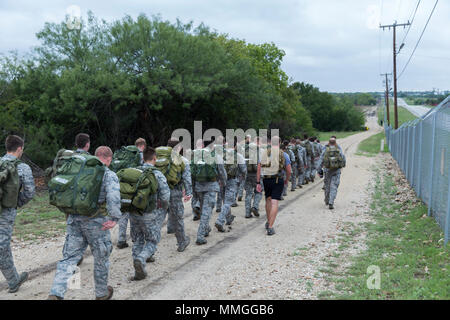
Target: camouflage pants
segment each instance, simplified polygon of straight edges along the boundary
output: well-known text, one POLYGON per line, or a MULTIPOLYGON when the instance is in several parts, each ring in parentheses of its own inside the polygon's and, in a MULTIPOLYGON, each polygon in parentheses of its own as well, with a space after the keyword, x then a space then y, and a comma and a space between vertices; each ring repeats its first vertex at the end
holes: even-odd
MULTIPOLYGON (((259 210, 259 205, 261 200, 263 196, 263 192, 256 192, 256 176, 248 175, 245 184, 245 194, 246 192, 245 201, 245 212, 246 216, 250 216, 250 209, 253 208, 259 210), (252 198, 253 200, 253 206, 252 203, 252 198)), ((264 189, 263 184, 263 179, 260 179, 260 181, 262 189, 264 189)))
POLYGON ((325 180, 324 178, 325 188, 325 201, 330 204, 334 204, 335 199, 337 195, 337 191, 340 183, 341 170, 339 169, 337 170, 324 170, 325 180))
POLYGON ((222 186, 220 186, 220 192, 217 193, 216 209, 220 211, 222 210, 222 206, 224 202, 225 196, 225 188, 222 186))
POLYGON ((312 173, 312 177, 315 177, 316 176, 319 169, 320 169, 318 165, 320 160, 320 158, 314 159, 314 163, 313 161, 314 167, 312 173))
POLYGON ((67 222, 67 230, 65 243, 63 249, 63 259, 58 262, 55 276, 52 288, 49 295, 55 295, 63 298, 67 289, 68 281, 76 270, 77 264, 82 257, 89 244, 94 259, 94 270, 95 292, 96 297, 103 297, 109 294, 107 289, 109 269, 109 257, 112 251, 112 244, 109 230, 103 231, 101 225, 109 219, 106 217, 101 217, 91 218, 83 216, 73 215, 69 215, 67 222))
POLYGON ((119 243, 126 242, 127 240, 127 232, 129 216, 129 213, 125 212, 124 211, 118 223, 119 225, 119 230, 118 241, 119 243))
POLYGON ((19 276, 14 265, 14 263, 10 245, 12 233, 16 215, 16 209, 4 209, 0 215, 0 269, 3 275, 6 279, 10 288, 14 287, 19 281, 19 276))
POLYGON ((193 180, 192 182, 193 193, 192 197, 191 202, 192 209, 196 208, 200 208, 200 201, 197 192, 195 192, 195 184, 193 180))
POLYGON ((201 217, 197 235, 197 240, 204 240, 206 234, 208 234, 210 230, 210 220, 214 206, 216 200, 217 192, 211 191, 206 191, 202 192, 198 192, 199 199, 201 204, 201 217))
POLYGON ((304 173, 305 178, 305 182, 310 180, 311 170, 311 163, 309 159, 308 158, 306 164, 307 168, 305 168, 304 173))
MULTIPOLYGON (((287 192, 288 184, 284 184, 283 190, 283 194, 281 195, 286 196, 287 196, 287 192)), ((283 180, 286 181, 286 179, 287 175, 285 171, 284 170, 283 176, 283 180)))
POLYGON ((216 223, 223 226, 226 222, 230 221, 231 215, 231 206, 234 202, 236 198, 236 195, 238 191, 238 179, 234 178, 232 179, 228 179, 226 185, 224 189, 224 203, 221 211, 216 221, 216 223))
POLYGON ((305 169, 303 166, 303 168, 299 170, 297 167, 298 175, 298 185, 300 185, 300 186, 304 184, 305 180, 305 169))
POLYGON ((133 260, 139 260, 145 268, 147 259, 156 253, 158 243, 160 242, 161 236, 161 228, 167 214, 167 210, 157 209, 149 213, 145 213, 142 215, 134 214, 130 214, 131 239, 133 243, 132 250, 132 254, 133 260))
POLYGON ((183 191, 179 188, 175 188, 171 189, 170 196, 170 200, 168 212, 168 229, 170 225, 170 227, 175 233, 176 238, 179 245, 183 243, 186 239, 184 225, 184 214, 183 195, 183 191))
POLYGON ((242 198, 243 196, 244 191, 245 187, 246 179, 240 178, 238 181, 238 188, 237 197, 242 198))
POLYGON ((292 170, 291 173, 291 189, 295 189, 297 185, 298 170, 296 162, 291 165, 292 170))

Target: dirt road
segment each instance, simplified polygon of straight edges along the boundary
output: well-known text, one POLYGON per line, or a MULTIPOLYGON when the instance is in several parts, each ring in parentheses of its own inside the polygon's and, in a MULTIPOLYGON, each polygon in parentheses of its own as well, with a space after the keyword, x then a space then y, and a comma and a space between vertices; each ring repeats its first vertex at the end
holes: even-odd
MULTIPOLYGON (((335 209, 331 212, 323 202, 322 180, 316 179, 315 183, 289 193, 285 201, 281 202, 279 215, 275 224, 276 235, 270 237, 266 235, 264 227, 265 217, 244 219, 244 203, 239 201, 239 207, 231 209, 237 217, 230 232, 218 233, 214 227, 205 246, 198 246, 194 244, 198 222, 192 221, 191 205, 186 205, 186 233, 191 236, 192 243, 184 253, 177 253, 175 236, 166 234, 166 227, 162 231, 162 239, 155 256, 156 262, 147 265, 148 279, 138 282, 132 282, 127 279, 133 274, 131 248, 120 250, 115 249, 111 255, 110 284, 115 288, 114 299, 315 299, 319 292, 326 289, 327 282, 317 275, 319 268, 338 246, 333 240, 347 221, 357 223, 365 220, 369 197, 367 189, 373 177, 372 167, 377 159, 355 155, 359 142, 380 131, 376 118, 372 117, 367 121, 370 130, 338 141, 345 151, 347 158, 347 166, 343 171, 335 209)), ((24 284, 18 293, 10 295, 1 287, 0 299, 45 299, 51 287, 54 275, 54 262, 61 258, 63 237, 42 244, 26 247, 14 246, 13 251, 18 271, 37 269, 32 279, 24 284)), ((89 254, 81 267, 81 289, 68 290, 65 299, 94 299, 93 282, 93 258, 89 254)), ((117 229, 113 233, 113 242, 117 242, 117 229)), ((217 216, 216 212, 211 221, 212 227, 217 216)), ((265 208, 262 201, 261 212, 265 208)))

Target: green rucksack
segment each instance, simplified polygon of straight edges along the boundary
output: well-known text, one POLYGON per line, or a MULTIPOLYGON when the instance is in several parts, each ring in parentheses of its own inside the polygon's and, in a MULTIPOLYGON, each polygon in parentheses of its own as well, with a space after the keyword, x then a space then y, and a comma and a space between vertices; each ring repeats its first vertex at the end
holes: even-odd
POLYGON ((57 172, 58 169, 61 168, 64 163, 70 158, 74 155, 76 154, 76 152, 72 150, 60 149, 57 153, 57 154, 53 161, 53 165, 45 170, 45 174, 46 182, 48 183, 52 178, 56 176, 57 172))
POLYGON ((152 212, 156 207, 156 199, 158 187, 158 182, 153 171, 157 169, 153 167, 144 168, 140 167, 138 168, 129 168, 121 169, 117 174, 120 183, 121 207, 124 212, 136 213, 141 215, 145 212, 152 212))
POLYGON ((212 182, 217 181, 218 174, 216 166, 215 151, 211 151, 205 147, 204 149, 200 149, 194 150, 193 154, 193 158, 191 164, 191 171, 192 179, 197 182, 212 182), (209 159, 211 161, 206 161, 209 159))
POLYGON ((155 166, 158 170, 162 172, 166 178, 169 186, 172 189, 179 184, 182 178, 182 174, 185 169, 185 165, 181 157, 178 153, 172 151, 172 147, 157 147, 156 150, 156 156, 157 158, 155 166))
POLYGON ((98 202, 102 183, 106 168, 103 164, 97 157, 86 154, 76 154, 66 160, 63 164, 57 171, 56 176, 51 179, 48 184, 50 204, 56 206, 58 209, 66 214, 77 214, 85 216, 93 216, 99 211, 100 205, 98 202))
POLYGON ((250 159, 253 163, 254 161, 254 157, 251 159, 250 151, 255 152, 256 154, 256 161, 258 161, 259 157, 257 146, 256 144, 251 144, 252 146, 252 148, 250 148, 250 144, 246 144, 245 147, 245 160, 248 174, 249 173, 256 173, 257 171, 257 163, 253 164, 250 163, 250 159))
POLYGON ((119 170, 127 168, 135 168, 141 166, 141 161, 140 150, 136 146, 132 145, 133 146, 124 146, 120 149, 115 151, 113 157, 110 167, 111 170, 117 173, 119 170))
POLYGON ((234 149, 225 149, 224 156, 224 160, 225 168, 227 175, 227 179, 231 179, 236 178, 238 171, 237 154, 234 149), (230 159, 234 159, 232 163, 228 163, 228 161, 232 162, 231 161, 230 159))
POLYGON ((340 151, 338 147, 336 146, 327 146, 326 149, 324 156, 323 163, 323 167, 324 167, 328 169, 339 169, 345 167, 345 163, 340 151))
POLYGON ((17 160, 0 160, 0 213, 3 208, 17 208, 18 199, 20 188, 20 181, 18 173, 17 167, 21 160, 15 159, 17 160))

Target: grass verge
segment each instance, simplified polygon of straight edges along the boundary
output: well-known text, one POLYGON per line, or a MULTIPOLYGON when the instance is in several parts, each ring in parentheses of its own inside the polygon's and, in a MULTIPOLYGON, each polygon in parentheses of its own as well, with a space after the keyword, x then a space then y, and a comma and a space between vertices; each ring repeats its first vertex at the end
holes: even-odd
POLYGON ((386 142, 385 132, 381 132, 381 133, 376 134, 362 141, 358 146, 358 148, 357 155, 374 156, 381 152, 381 140, 383 139, 385 140, 383 152, 389 152, 389 148, 386 142))
MULTIPOLYGON (((319 294, 319 298, 328 299, 450 299, 450 245, 444 246, 443 233, 433 218, 427 217, 427 208, 415 199, 402 201, 398 201, 398 188, 391 174, 386 173, 382 175, 377 171, 377 178, 370 212, 374 222, 363 224, 363 230, 366 234, 365 241, 366 248, 355 257, 351 258, 351 266, 341 271, 336 271, 337 267, 324 273, 330 282, 334 283, 335 290, 329 290, 319 294), (371 273, 367 270, 371 266, 379 267, 381 278, 379 289, 368 289, 367 282, 371 273)), ((344 233, 340 240, 341 244, 339 250, 343 250, 352 243, 359 230, 352 228, 353 232, 344 233)), ((346 262, 335 260, 334 265, 346 262)))
POLYGON ((34 240, 52 237, 63 234, 66 228, 65 219, 65 215, 62 213, 55 207, 49 204, 48 192, 43 192, 37 194, 29 203, 19 210, 16 219, 13 236, 22 241, 34 240))

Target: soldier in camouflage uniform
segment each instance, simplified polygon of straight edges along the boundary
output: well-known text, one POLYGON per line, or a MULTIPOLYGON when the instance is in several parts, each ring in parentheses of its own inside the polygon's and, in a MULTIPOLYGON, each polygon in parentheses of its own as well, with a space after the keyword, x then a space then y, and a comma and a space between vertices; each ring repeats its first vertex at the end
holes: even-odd
MULTIPOLYGON (((292 169, 292 164, 295 163, 295 156, 293 152, 289 147, 289 141, 284 141, 283 144, 283 151, 288 155, 291 162, 291 167, 292 169)), ((287 182, 284 186, 283 192, 283 196, 287 196, 288 183, 287 182)), ((286 182, 286 172, 284 172, 284 176, 283 177, 286 182)), ((283 200, 284 200, 284 198, 280 199, 283 200)), ((291 191, 293 191, 292 188, 291 191)), ((295 191, 295 188, 294 189, 295 191)))
MULTIPOLYGON (((18 291, 22 283, 28 279, 27 271, 19 275, 14 265, 10 244, 17 211, 16 207, 12 208, 1 208, 0 221, 0 269, 8 284, 10 293, 14 293, 18 291)), ((26 164, 20 162, 17 166, 17 171, 19 178, 19 185, 22 190, 19 189, 19 193, 17 199, 17 207, 22 207, 32 199, 35 193, 35 186, 31 168, 26 164)), ((5 143, 7 154, 2 157, 0 161, 14 161, 21 158, 23 152, 24 142, 19 136, 8 136, 5 143)))
MULTIPOLYGON (((331 169, 323 168, 324 172, 324 181, 325 187, 324 191, 325 195, 325 204, 329 206, 329 209, 334 209, 334 202, 336 198, 338 188, 340 183, 341 169, 331 169)), ((333 135, 329 142, 329 145, 336 145, 340 151, 340 153, 344 161, 344 167, 346 163, 346 158, 343 152, 341 147, 336 143, 336 139, 333 135)), ((322 166, 326 151, 326 148, 322 153, 318 164, 321 168, 322 166)))
MULTIPOLYGON (((193 196, 191 200, 191 204, 193 212, 193 221, 197 221, 200 220, 201 214, 201 203, 197 193, 196 194, 195 182, 196 181, 192 180, 193 194, 193 196)), ((200 139, 196 141, 196 150, 204 148, 204 144, 202 139, 200 139)), ((191 157, 193 157, 192 151, 191 153, 191 157)), ((188 160, 193 160, 190 158, 188 158, 188 160)))
MULTIPOLYGON (((238 192, 238 183, 242 177, 246 175, 247 170, 244 157, 240 154, 236 152, 236 147, 233 152, 235 156, 233 160, 235 165, 237 165, 235 176, 229 175, 227 172, 227 181, 225 186, 224 201, 223 207, 216 221, 215 226, 219 232, 225 232, 224 225, 226 222, 229 226, 233 221, 235 216, 231 215, 231 206, 235 200, 238 192)), ((230 159, 227 159, 225 166, 230 166, 231 164, 229 163, 230 159)))
MULTIPOLYGON (((170 189, 168 185, 166 177, 158 170, 153 171, 158 183, 157 196, 157 204, 155 209, 142 215, 136 214, 130 214, 131 237, 133 242, 132 252, 135 274, 132 280, 138 281, 146 278, 147 274, 145 269, 146 263, 154 254, 157 250, 157 246, 161 238, 161 233, 162 225, 164 221, 169 207, 170 197, 170 189)), ((147 148, 144 152, 144 164, 142 168, 154 167, 156 160, 156 151, 152 148, 147 148)))
POLYGON ((296 148, 295 143, 296 140, 293 137, 290 141, 288 148, 289 152, 291 156, 291 171, 292 169, 291 178, 291 191, 295 191, 296 189, 298 177, 298 163, 297 161, 299 157, 298 156, 298 152, 296 148))
MULTIPOLYGON (((129 247, 127 243, 127 231, 128 227, 129 213, 127 212, 123 212, 123 214, 120 220, 119 221, 119 230, 117 248, 119 249, 123 249, 129 247)), ((135 142, 135 146, 139 149, 139 152, 141 161, 141 165, 143 165, 144 161, 143 160, 143 152, 146 148, 147 147, 146 140, 142 138, 138 138, 135 142)))
POLYGON ((305 148, 301 145, 301 140, 297 138, 296 142, 296 146, 298 154, 298 159, 299 161, 297 165, 298 175, 298 182, 297 186, 300 188, 304 188, 302 187, 303 185, 305 180, 305 176, 306 168, 305 170, 306 158, 306 152, 305 148))
POLYGON ((312 154, 308 154, 308 144, 312 150, 312 146, 307 135, 305 135, 304 138, 303 145, 305 149, 306 155, 306 167, 307 167, 305 171, 305 183, 303 184, 309 184, 307 183, 312 182, 311 176, 312 176, 313 165, 312 160, 313 156, 312 154))
MULTIPOLYGON (((249 144, 248 151, 247 168, 247 172, 245 184, 245 218, 252 218, 252 212, 255 217, 260 217, 259 210, 259 205, 263 195, 263 193, 256 190, 257 180, 257 174, 258 152, 259 138, 257 137, 254 144, 249 144)), ((260 178, 261 183, 262 185, 262 178, 260 178)))
MULTIPOLYGON (((182 172, 181 181, 174 188, 170 190, 170 200, 168 214, 168 221, 167 225, 168 229, 168 233, 174 233, 176 237, 178 246, 177 251, 183 252, 190 242, 190 238, 185 235, 184 222, 184 209, 183 200, 186 202, 192 198, 192 184, 190 168, 190 163, 186 158, 182 157, 185 167, 184 171, 182 172), (184 187, 184 196, 183 193, 183 185, 184 187)), ((168 146, 172 148, 175 152, 179 152, 179 146, 178 148, 179 140, 172 139, 168 141, 168 146)))
MULTIPOLYGON (((245 187, 246 175, 242 176, 241 176, 238 181, 238 194, 237 192, 238 201, 242 201, 245 187)), ((245 139, 244 144, 240 145, 238 145, 239 149, 237 149, 239 153, 243 155, 245 152, 245 148, 247 148, 251 141, 251 135, 246 135, 245 139)))
MULTIPOLYGON (((67 221, 67 231, 66 240, 63 249, 63 259, 58 263, 53 285, 50 292, 49 300, 58 300, 63 299, 68 285, 68 281, 75 272, 77 263, 83 255, 89 244, 94 260, 94 270, 95 294, 97 300, 109 300, 113 294, 113 288, 107 285, 110 264, 108 260, 113 248, 109 229, 114 228, 121 216, 120 206, 121 208, 120 187, 118 177, 114 172, 106 168, 102 183, 98 202, 101 204, 106 204, 106 213, 101 210, 95 215, 91 217, 75 214, 69 214, 67 221)), ((96 149, 95 156, 108 168, 112 160, 113 153, 109 147, 102 146, 96 149)))
POLYGON ((318 172, 319 168, 319 166, 318 166, 321 154, 321 147, 320 147, 318 142, 317 141, 317 137, 313 137, 312 139, 313 153, 314 155, 313 160, 314 168, 312 172, 313 181, 316 176, 318 172))
MULTIPOLYGON (((225 169, 223 160, 220 156, 216 154, 215 163, 216 170, 217 174, 217 180, 212 182, 195 182, 195 190, 193 190, 197 193, 201 206, 201 214, 199 228, 198 228, 196 244, 201 245, 208 243, 205 238, 210 234, 211 228, 209 224, 212 213, 213 208, 216 201, 217 192, 220 192, 219 182, 226 186, 227 176, 225 169)), ((212 152, 213 147, 212 142, 207 148, 212 152)))

